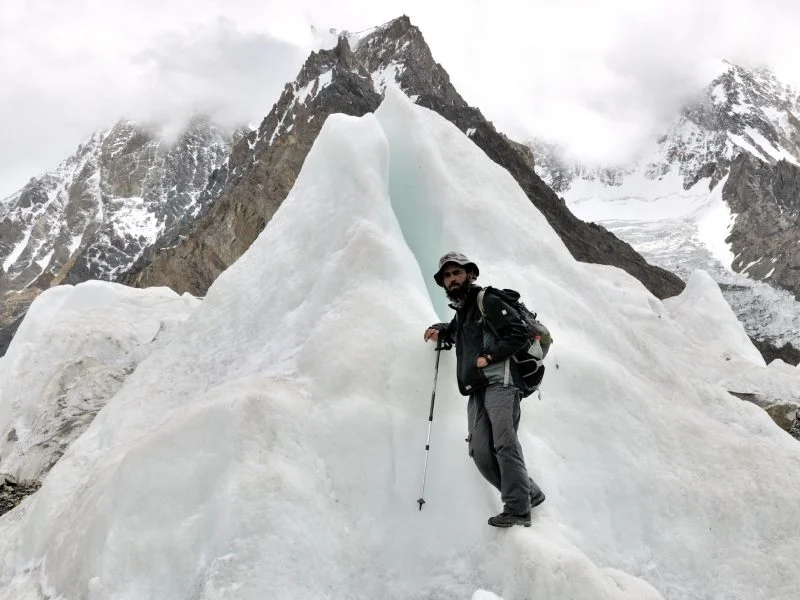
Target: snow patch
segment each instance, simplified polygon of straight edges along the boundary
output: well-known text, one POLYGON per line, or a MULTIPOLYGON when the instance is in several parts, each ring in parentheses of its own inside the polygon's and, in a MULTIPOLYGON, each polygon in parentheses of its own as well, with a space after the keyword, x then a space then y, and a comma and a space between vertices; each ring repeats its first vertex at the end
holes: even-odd
POLYGON ((50 250, 47 254, 40 259, 35 261, 40 268, 42 272, 47 268, 54 253, 54 250, 50 250))
MULTIPOLYGON (((727 174, 714 188, 709 195, 707 203, 695 214, 694 219, 696 226, 698 238, 701 242, 721 264, 731 270, 734 258, 730 243, 725 241, 731 233, 735 222, 735 218, 726 202, 722 199, 722 191, 728 178, 727 174)), ((708 189, 709 180, 702 180, 696 185, 703 189, 708 189)))
POLYGON ((711 96, 712 100, 715 105, 724 105, 727 101, 727 95, 725 91, 723 83, 719 83, 711 90, 711 96))
POLYGON ((777 148, 771 143, 757 130, 751 127, 746 127, 745 130, 747 135, 765 152, 776 161, 785 160, 795 165, 800 166, 800 164, 794 156, 782 147, 777 148))
POLYGON ((750 268, 756 265, 761 262, 764 258, 765 257, 761 257, 749 263, 742 269, 741 270, 742 273, 746 273, 750 268))
POLYGON ((28 245, 32 233, 33 227, 31 226, 26 229, 22 240, 16 244, 13 250, 6 258, 3 263, 3 268, 6 273, 8 273, 11 267, 19 258, 28 245))
POLYGON ((114 230, 117 235, 141 241, 146 245, 152 244, 156 240, 161 229, 160 225, 155 214, 151 212, 142 197, 115 198, 111 221, 114 230))
POLYGON ((379 94, 384 94, 388 87, 399 87, 399 82, 406 65, 393 61, 387 65, 379 69, 371 74, 374 91, 379 94))
POLYGON ((78 249, 81 243, 83 237, 83 233, 73 236, 67 248, 70 256, 78 249))
POLYGON ((771 161, 765 156, 754 146, 743 137, 739 135, 728 132, 727 134, 729 139, 736 145, 743 149, 765 163, 770 163, 771 161))

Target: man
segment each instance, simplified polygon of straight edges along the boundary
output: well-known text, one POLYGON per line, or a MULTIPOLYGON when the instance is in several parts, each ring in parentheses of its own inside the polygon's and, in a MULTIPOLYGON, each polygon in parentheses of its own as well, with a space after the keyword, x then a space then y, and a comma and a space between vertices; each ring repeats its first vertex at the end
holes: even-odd
POLYGON ((496 527, 531 526, 530 508, 544 502, 545 495, 528 475, 517 433, 520 416, 520 392, 515 382, 519 377, 512 356, 529 342, 528 329, 518 313, 509 305, 491 292, 484 293, 482 314, 477 301, 480 286, 474 284, 479 274, 478 266, 461 253, 449 252, 439 260, 439 269, 434 276, 436 283, 444 289, 456 314, 452 322, 434 324, 425 331, 424 339, 455 344, 457 360, 457 379, 461 393, 468 396, 468 434, 469 453, 483 477, 499 490, 504 504, 503 512, 489 519, 489 524, 496 527))

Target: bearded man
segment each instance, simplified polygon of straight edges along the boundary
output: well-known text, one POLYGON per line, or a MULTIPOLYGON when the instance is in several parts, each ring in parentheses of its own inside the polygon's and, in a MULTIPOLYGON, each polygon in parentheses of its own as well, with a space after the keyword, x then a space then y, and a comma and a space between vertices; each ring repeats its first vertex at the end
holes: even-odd
POLYGON ((504 507, 501 513, 488 519, 488 523, 494 527, 531 526, 531 508, 545 501, 545 495, 528 475, 517 433, 521 413, 519 379, 513 356, 530 342, 530 335, 524 322, 516 310, 488 289, 483 295, 483 312, 478 306, 478 295, 482 288, 474 283, 479 275, 478 266, 461 253, 450 252, 441 257, 434 279, 443 288, 456 314, 451 323, 437 323, 425 330, 424 340, 454 344, 456 349, 458 386, 463 395, 468 396, 468 435, 469 453, 482 476, 500 492, 504 507))

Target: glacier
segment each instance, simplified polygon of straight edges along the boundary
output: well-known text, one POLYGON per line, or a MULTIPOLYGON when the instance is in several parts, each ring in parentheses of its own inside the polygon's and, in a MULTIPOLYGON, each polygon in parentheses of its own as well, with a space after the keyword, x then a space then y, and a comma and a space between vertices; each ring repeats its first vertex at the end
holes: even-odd
MULTIPOLYGON (((733 397, 728 389, 800 397, 800 369, 767 368, 710 276, 698 270, 681 296, 661 303, 629 274, 613 267, 578 263, 509 174, 486 157, 459 129, 390 88, 376 114, 328 117, 289 196, 250 249, 215 281, 200 305, 189 304, 170 331, 142 360, 45 477, 41 489, 0 519, 0 599, 308 599, 560 598, 622 600, 794 599, 799 586, 800 516, 794 508, 800 495, 800 444, 776 426, 761 408, 733 397), (456 390, 452 352, 441 356, 424 510, 417 508, 435 354, 421 339, 426 326, 452 315, 431 276, 439 256, 452 248, 466 252, 480 264, 482 284, 516 288, 554 332, 542 394, 524 400, 520 435, 529 469, 548 496, 529 529, 496 530, 485 523, 501 506, 498 494, 477 474, 467 454, 465 400, 456 390)), ((0 368, 13 364, 18 387, 45 374, 34 362, 15 359, 23 345, 15 339, 0 368)), ((5 379, 0 384, 0 418, 14 415, 5 379)), ((50 326, 38 320, 35 302, 20 332, 50 326)), ((119 291, 95 282, 83 302, 119 291)), ((89 320, 75 337, 93 331, 89 320)))

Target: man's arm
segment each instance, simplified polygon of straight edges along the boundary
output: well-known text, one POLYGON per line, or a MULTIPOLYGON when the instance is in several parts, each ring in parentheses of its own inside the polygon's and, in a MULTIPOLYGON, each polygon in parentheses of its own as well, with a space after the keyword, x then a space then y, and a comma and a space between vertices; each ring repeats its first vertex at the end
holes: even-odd
POLYGON ((485 351, 485 355, 491 356, 491 362, 501 362, 525 346, 530 340, 528 328, 516 310, 492 293, 486 293, 483 298, 484 316, 490 331, 494 334, 495 340, 485 351))

